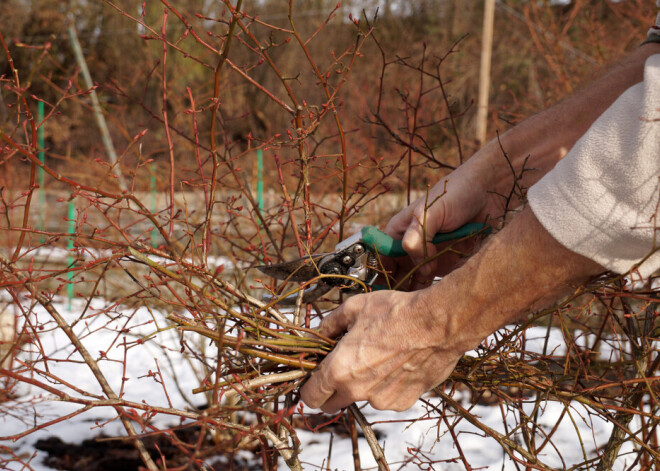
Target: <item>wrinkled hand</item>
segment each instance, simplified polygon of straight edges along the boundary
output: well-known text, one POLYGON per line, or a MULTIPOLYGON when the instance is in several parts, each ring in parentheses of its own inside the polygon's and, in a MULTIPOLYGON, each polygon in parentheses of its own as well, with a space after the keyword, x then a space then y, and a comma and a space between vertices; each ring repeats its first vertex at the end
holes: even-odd
MULTIPOLYGON (((403 246, 410 257, 410 261, 402 259, 396 262, 403 265, 396 268, 388 267, 394 271, 396 278, 437 253, 437 248, 430 242, 436 233, 452 231, 469 222, 475 221, 482 222, 494 210, 492 196, 487 190, 486 183, 466 164, 436 184, 427 195, 422 196, 401 211, 390 220, 385 229, 386 233, 395 238, 402 240, 403 246)), ((456 257, 446 257, 422 265, 416 273, 416 278, 409 288, 414 289, 428 285, 434 276, 446 274, 456 263, 456 257)))
POLYGON ((453 322, 447 322, 445 314, 436 303, 432 303, 427 289, 414 292, 380 291, 351 297, 323 320, 320 331, 324 336, 335 337, 347 332, 331 353, 326 357, 301 390, 302 400, 311 408, 320 408, 327 413, 332 413, 357 401, 368 400, 374 408, 402 411, 410 408, 421 395, 444 380, 449 375, 464 352, 457 344, 456 336, 452 334, 453 322))

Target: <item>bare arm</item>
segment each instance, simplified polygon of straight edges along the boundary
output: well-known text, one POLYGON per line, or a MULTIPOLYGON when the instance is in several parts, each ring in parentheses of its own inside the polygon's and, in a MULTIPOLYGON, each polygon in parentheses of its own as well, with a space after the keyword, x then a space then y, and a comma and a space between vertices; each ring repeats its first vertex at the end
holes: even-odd
POLYGON ((464 264, 432 287, 410 293, 389 291, 355 296, 331 313, 322 323, 321 332, 328 336, 346 334, 311 377, 301 391, 303 401, 310 406, 332 413, 356 401, 367 400, 377 409, 404 410, 412 406, 423 393, 441 382, 449 375, 464 352, 477 346, 481 340, 496 329, 552 302, 603 269, 593 262, 568 250, 555 241, 540 224, 530 209, 526 209, 464 264))
MULTIPOLYGON (((502 146, 509 156, 516 170, 520 170, 526 157, 530 156, 530 165, 540 171, 528 173, 523 185, 529 187, 556 164, 588 129, 591 125, 623 92, 633 85, 642 81, 644 65, 649 56, 660 52, 660 44, 654 43, 639 47, 624 59, 610 68, 603 76, 572 96, 552 107, 530 118, 506 132, 500 138, 502 146)), ((493 139, 483 148, 483 157, 476 153, 475 171, 483 172, 489 190, 506 193, 511 183, 511 175, 507 165, 503 165, 501 151, 498 142, 493 139)))
MULTIPOLYGON (((650 55, 660 53, 660 43, 641 46, 597 80, 573 96, 525 121, 504 133, 499 140, 518 174, 525 160, 529 156, 527 167, 536 169, 525 173, 521 185, 528 188, 554 167, 591 125, 626 89, 642 80, 645 61, 650 55)), ((403 239, 405 248, 416 263, 435 253, 435 247, 429 243, 425 244, 420 222, 425 220, 427 241, 437 232, 453 230, 469 221, 484 221, 486 217, 497 218, 503 215, 505 199, 498 195, 507 195, 513 183, 512 172, 502 153, 499 142, 492 140, 454 172, 436 184, 429 196, 428 201, 436 201, 430 208, 424 208, 425 198, 420 198, 391 219, 385 231, 391 235, 403 239)), ((438 267, 429 263, 422 273, 430 277, 438 267)))
MULTIPOLYGON (((604 269, 594 262, 563 247, 540 224, 528 207, 463 265, 429 288, 412 292, 376 292, 351 298, 324 320, 320 329, 327 337, 347 333, 311 377, 300 393, 308 405, 333 412, 355 401, 368 400, 376 408, 403 410, 410 407, 421 394, 441 382, 449 375, 464 352, 475 347, 483 338, 498 328, 548 304, 604 269)), ((642 46, 603 77, 573 97, 517 126, 503 135, 501 141, 514 167, 519 171, 527 155, 531 156, 530 165, 540 171, 527 174, 523 185, 529 186, 550 170, 598 117, 626 89, 642 80, 644 63, 651 54, 660 52, 658 43, 642 46)), ((452 230, 471 220, 483 220, 489 213, 493 218, 502 214, 502 199, 494 193, 507 193, 512 181, 511 171, 496 142, 491 142, 458 169, 435 186, 428 200, 436 202, 429 209, 422 198, 390 220, 387 230, 392 236, 403 237, 405 249, 419 261, 434 252, 435 247, 425 244, 420 223, 426 221, 426 233, 430 239, 436 232, 452 230)))

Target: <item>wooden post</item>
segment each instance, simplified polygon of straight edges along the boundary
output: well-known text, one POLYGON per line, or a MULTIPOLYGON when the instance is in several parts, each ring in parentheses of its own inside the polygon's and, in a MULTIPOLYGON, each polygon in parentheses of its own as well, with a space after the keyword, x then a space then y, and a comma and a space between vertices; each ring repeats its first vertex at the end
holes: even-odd
POLYGON ((87 87, 90 89, 90 96, 97 125, 101 133, 103 143, 109 158, 114 167, 114 171, 118 178, 119 185, 122 190, 126 190, 127 188, 122 175, 121 169, 117 162, 118 158, 113 145, 104 115, 99 102, 90 73, 85 60, 82 49, 78 40, 77 34, 74 26, 69 26, 68 32, 73 51, 81 71, 87 87))
POLYGON ((490 77, 494 20, 495 0, 485 0, 484 13, 481 57, 478 100, 476 123, 476 139, 479 145, 485 144, 486 138, 490 81, 490 77))

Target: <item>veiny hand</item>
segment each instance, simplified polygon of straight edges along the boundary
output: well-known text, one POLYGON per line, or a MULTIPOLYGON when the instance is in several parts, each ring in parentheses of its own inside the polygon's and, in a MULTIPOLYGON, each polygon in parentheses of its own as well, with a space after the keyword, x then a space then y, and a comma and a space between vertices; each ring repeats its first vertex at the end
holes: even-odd
POLYGON ((334 349, 313 373, 301 390, 302 400, 311 408, 320 408, 327 413, 333 413, 357 401, 368 400, 374 408, 401 411, 410 408, 421 395, 444 380, 451 372, 466 349, 461 349, 453 332, 456 324, 433 302, 427 289, 410 293, 394 291, 380 291, 351 297, 323 320, 320 330, 323 335, 333 337, 346 333, 334 349))
POLYGON ((330 354, 321 363, 301 390, 302 399, 308 405, 332 413, 356 401, 367 400, 377 409, 406 410, 427 390, 443 381, 450 373, 464 352, 474 348, 490 333, 570 293, 591 277, 604 271, 600 265, 564 247, 545 230, 530 209, 526 208, 492 238, 464 264, 428 288, 411 292, 381 291, 351 297, 322 321, 321 334, 332 338, 346 332, 330 354))

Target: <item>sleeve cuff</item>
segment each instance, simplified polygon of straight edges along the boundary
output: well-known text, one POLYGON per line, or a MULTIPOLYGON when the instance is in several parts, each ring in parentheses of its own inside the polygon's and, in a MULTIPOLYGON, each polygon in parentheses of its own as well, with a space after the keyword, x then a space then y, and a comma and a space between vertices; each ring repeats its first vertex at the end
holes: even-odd
POLYGON ((660 87, 660 54, 650 56, 646 63, 644 81, 628 89, 599 117, 565 157, 528 192, 528 199, 532 210, 543 227, 559 242, 567 248, 592 260, 612 271, 623 274, 631 270, 642 278, 648 277, 660 268, 660 250, 656 250, 660 244, 660 183, 660 87))

